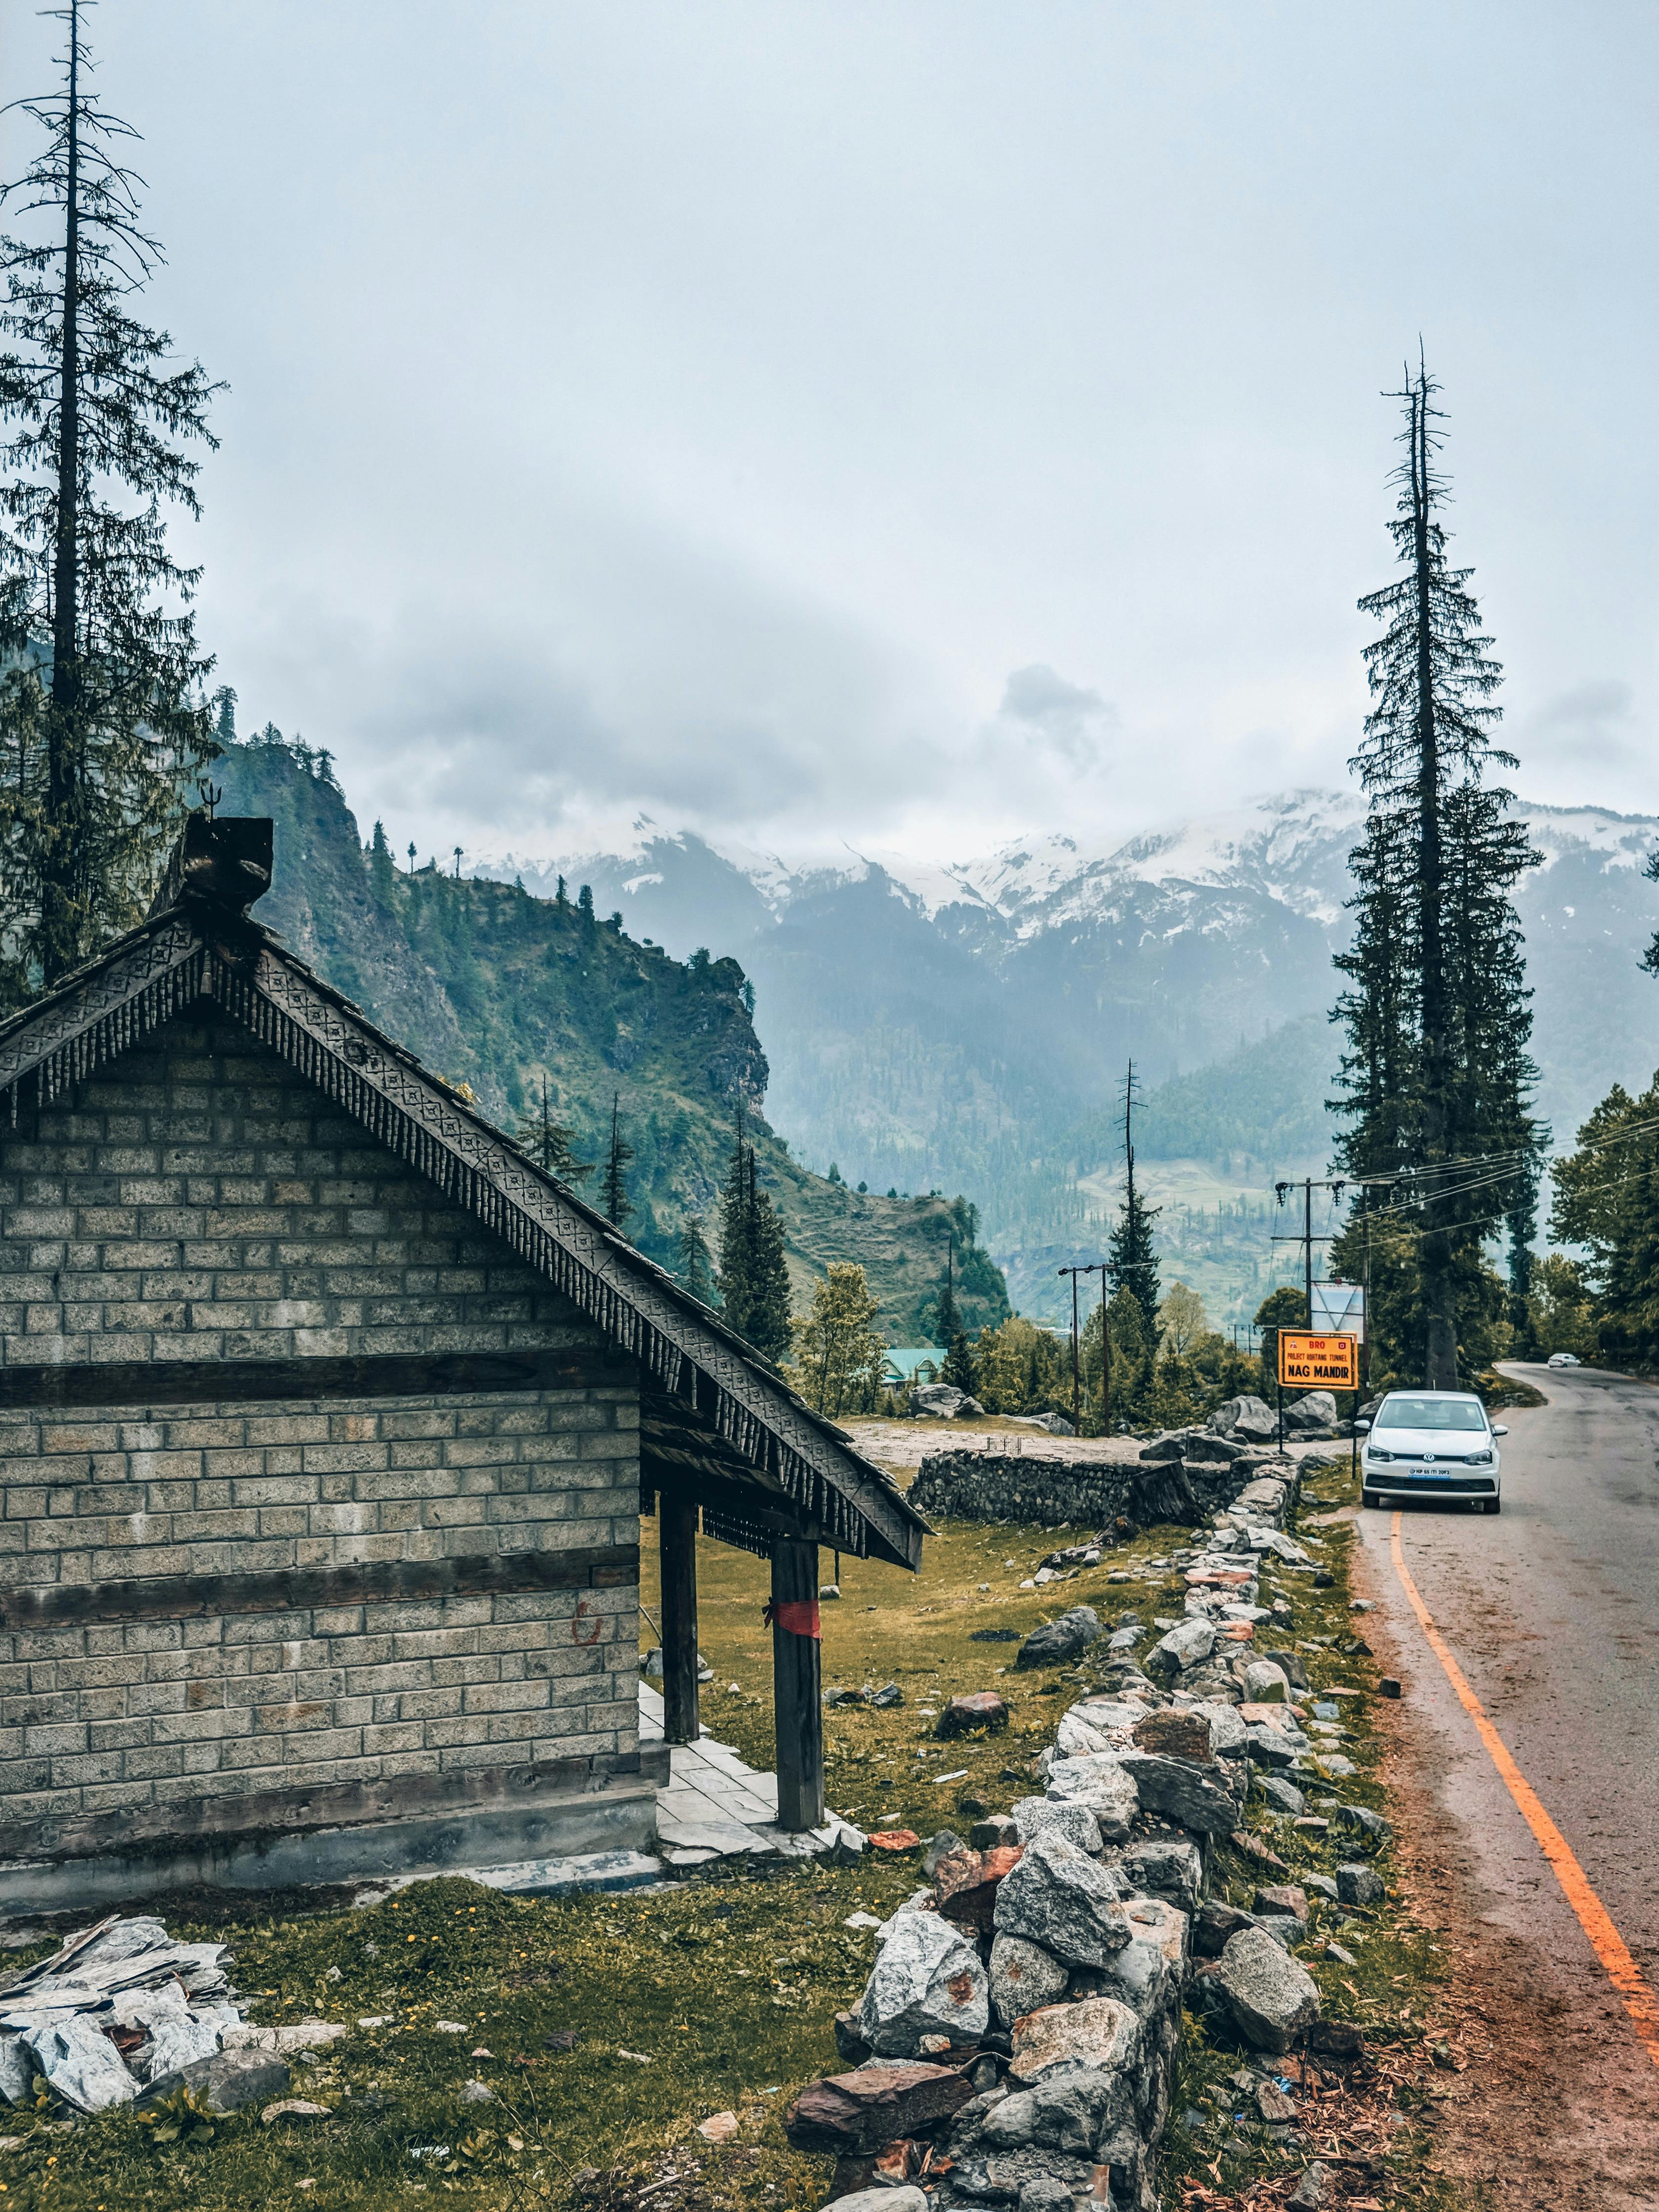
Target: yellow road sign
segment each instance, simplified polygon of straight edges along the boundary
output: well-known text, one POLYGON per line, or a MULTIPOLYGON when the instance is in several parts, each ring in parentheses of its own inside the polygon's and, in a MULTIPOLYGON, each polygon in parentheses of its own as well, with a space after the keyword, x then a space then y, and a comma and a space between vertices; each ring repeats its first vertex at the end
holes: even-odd
POLYGON ((1359 1388, 1359 1339, 1348 1334, 1321 1334, 1280 1330, 1278 1336, 1278 1381, 1284 1389, 1351 1390, 1359 1388))

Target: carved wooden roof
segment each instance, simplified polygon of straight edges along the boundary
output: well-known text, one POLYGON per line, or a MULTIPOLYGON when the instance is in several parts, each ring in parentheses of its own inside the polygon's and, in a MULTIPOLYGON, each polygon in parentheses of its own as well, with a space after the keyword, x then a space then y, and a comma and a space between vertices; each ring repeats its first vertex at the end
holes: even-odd
POLYGON ((0 1024, 0 1085, 15 1121, 20 1091, 47 1103, 203 997, 225 1009, 394 1151, 500 1235, 642 1365, 654 1425, 683 1433, 688 1466, 698 1455, 736 1474, 808 1531, 843 1550, 915 1568, 928 1525, 886 1474, 786 1387, 736 1334, 586 1206, 255 922, 209 900, 186 896, 121 939, 47 995, 0 1024))

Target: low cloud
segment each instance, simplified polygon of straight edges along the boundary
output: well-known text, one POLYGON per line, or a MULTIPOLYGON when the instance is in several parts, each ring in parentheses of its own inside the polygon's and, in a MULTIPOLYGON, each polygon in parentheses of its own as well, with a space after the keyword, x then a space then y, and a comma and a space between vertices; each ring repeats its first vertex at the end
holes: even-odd
POLYGON ((1051 750, 1076 768, 1093 768, 1102 764, 1107 741, 1117 733, 1119 719, 1116 708, 1096 691, 1076 685, 1040 662, 1015 670, 1008 678, 996 720, 1051 750))

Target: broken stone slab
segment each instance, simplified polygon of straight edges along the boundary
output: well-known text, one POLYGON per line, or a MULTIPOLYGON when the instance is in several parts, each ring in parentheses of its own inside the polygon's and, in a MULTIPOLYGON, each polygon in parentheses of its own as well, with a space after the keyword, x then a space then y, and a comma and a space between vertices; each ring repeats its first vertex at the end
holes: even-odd
POLYGON ((1111 1752, 1114 1747, 1111 1738, 1105 1731, 1094 1726, 1082 1711, 1074 1709, 1063 1716, 1059 1723, 1054 1747, 1057 1754, 1066 1757, 1081 1757, 1111 1752))
POLYGON ((318 2050, 350 2033, 348 2023, 312 2020, 272 2027, 246 2023, 226 2029, 221 2047, 227 2051, 257 2049, 272 2051, 284 2057, 297 2051, 318 2050))
POLYGON ((998 1932, 993 1937, 989 1970, 990 2005, 994 2014, 1006 2029, 1028 2013, 1057 2002, 1066 1994, 1070 1969, 1040 1945, 1025 1937, 998 1932))
POLYGON ((1247 1747, 1246 1727, 1234 1705, 1219 1699, 1208 1698, 1187 1709, 1191 1712, 1202 1715, 1210 1726, 1214 1755, 1232 1759, 1243 1756, 1247 1747))
POLYGON ((1126 1902, 1133 1940, 1105 1966, 1074 1974, 1069 1993, 1073 1998, 1105 1996, 1128 2006, 1147 2026, 1160 2021, 1172 2024, 1178 2009, 1178 1994, 1185 1965, 1188 1915, 1163 1899, 1139 1896, 1126 1902))
POLYGON ((142 2110, 173 2094, 181 2087, 189 2089, 214 2113, 224 2116, 287 2093, 291 2081, 289 2067, 275 2052, 255 2048, 221 2051, 152 2081, 137 2101, 142 2110))
POLYGON ((948 1856, 966 1848, 961 1838, 953 1831, 946 1829, 936 1832, 929 1841, 923 1854, 922 1864, 923 1874, 931 1880, 940 1864, 948 1856))
POLYGON ((1289 1916, 1305 1922, 1309 1918, 1310 1905, 1305 1890, 1298 1885, 1286 1884, 1258 1887, 1252 1900, 1254 1911, 1260 1916, 1289 1916))
POLYGON ((873 2155, 891 2142, 954 2115, 975 2094, 971 2081, 961 2072, 926 2062, 891 2068, 851 2072, 815 2081, 803 2089, 784 2113, 784 2132, 792 2147, 804 2152, 839 2156, 873 2155))
POLYGON ((989 2022, 988 1984, 980 1957, 959 1929, 935 1913, 903 1912, 888 1923, 859 2008, 858 2031, 878 2056, 914 2057, 923 2036, 942 2034, 955 2044, 976 2043, 984 2033, 989 2022))
POLYGON ((1203 1765, 1150 1753, 1131 1752, 1122 1754, 1122 1766, 1133 1783, 1142 1808, 1173 1820, 1186 1829, 1202 1833, 1231 1833, 1241 1820, 1244 1799, 1242 1779, 1233 1766, 1217 1761, 1203 1765))
POLYGON ((1326 2174, 1324 2166, 1314 2160, 1304 2172, 1295 2189, 1285 2201, 1293 2212, 1317 2212, 1324 2202, 1326 2174))
POLYGON ((1039 1832, 1026 1848, 1021 1860, 999 1887, 993 1922, 998 1932, 1025 1936, 1072 1967, 1101 1965, 1131 1940, 1131 1931, 1118 1899, 1117 1881, 1093 1859, 1055 1832, 1039 1832))
POLYGON ((1077 1656, 1102 1635, 1102 1626, 1093 1607, 1082 1604, 1066 1612, 1052 1621, 1042 1624, 1027 1637, 1016 1656, 1015 1665, 1020 1669, 1061 1665, 1077 1656))
POLYGON ((1317 1988, 1306 1971, 1264 1929, 1249 1927, 1229 1938, 1215 1972, 1238 2033, 1255 2048, 1278 2053, 1287 2051, 1295 2039, 1318 2020, 1320 2007, 1317 1988))
POLYGON ((937 1739, 949 1740, 972 1734, 996 1732, 1007 1728, 1010 1716, 1004 1700, 992 1691, 954 1695, 938 1718, 933 1732, 937 1739))
POLYGON ((1125 1838, 1141 1803, 1130 1769, 1130 1753, 1096 1753, 1054 1760, 1049 1768, 1044 1793, 1053 1802, 1086 1806, 1093 1816, 1103 1838, 1110 1841, 1125 1838))
POLYGON ((133 2101, 139 2087, 112 2042, 87 2015, 76 2014, 23 2033, 20 2040, 33 2055, 35 2070, 44 2076, 55 2094, 75 2110, 88 2114, 133 2101))
POLYGON ((284 2118, 307 2122, 330 2118, 332 2108, 303 2099, 284 2099, 266 2106, 261 2114, 262 2123, 268 2127, 284 2118))
POLYGON ((1133 2009, 1112 1997, 1091 1997, 1071 2003, 1055 2003, 1038 2008, 1014 2022, 1009 2078, 1025 2087, 1031 2087, 1057 2070, 1084 2068, 1118 2073, 1133 2065, 1141 2053, 1141 2027, 1133 2009))

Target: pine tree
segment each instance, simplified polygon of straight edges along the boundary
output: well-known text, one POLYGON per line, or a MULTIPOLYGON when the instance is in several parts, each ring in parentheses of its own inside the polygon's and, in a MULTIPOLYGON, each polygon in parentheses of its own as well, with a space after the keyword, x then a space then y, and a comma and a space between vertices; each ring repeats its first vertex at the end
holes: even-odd
POLYGON ((1108 1240, 1107 1276, 1114 1289, 1129 1291, 1141 1307, 1147 1344, 1156 1345, 1159 1289, 1157 1255, 1152 1224, 1160 1209, 1145 1205, 1135 1182, 1132 1115, 1138 1088, 1130 1060, 1123 1087, 1123 1119, 1126 1175, 1125 1197, 1120 1217, 1108 1240))
POLYGON ((681 1226, 675 1247, 680 1280, 685 1288, 702 1303, 712 1308, 717 1301, 711 1257, 707 1243, 705 1219, 699 1210, 688 1210, 681 1226))
POLYGON ((752 1346, 776 1364, 786 1358, 790 1340, 790 1297, 783 1220, 768 1194, 760 1189, 755 1150, 745 1137, 743 1119, 740 1110, 733 1152, 722 1197, 720 1288, 725 1318, 752 1346))
POLYGON ((1365 838, 1354 854, 1356 932, 1337 966, 1351 982, 1335 1010, 1349 1033, 1335 1105, 1349 1123, 1338 1142, 1341 1163, 1362 1182, 1361 1207, 1377 1211, 1386 1192, 1390 1221, 1408 1218, 1415 1233, 1421 1314, 1421 1376, 1431 1389, 1457 1385, 1460 1285, 1471 1310, 1485 1298, 1480 1241, 1512 1207, 1545 1139, 1529 1111, 1535 1072, 1526 1052, 1531 1022, 1520 931, 1510 896, 1522 872, 1537 859, 1510 812, 1511 794, 1485 783, 1489 770, 1517 764, 1492 740, 1501 711, 1492 698, 1502 679, 1468 582, 1473 571, 1450 567, 1440 512, 1447 498, 1434 383, 1421 366, 1398 396, 1406 412, 1396 514, 1389 526, 1404 574, 1359 605, 1387 627, 1364 653, 1373 703, 1353 765, 1370 797, 1365 838))
POLYGON ((545 1073, 542 1079, 539 1105, 536 1113, 528 1121, 521 1121, 513 1133, 515 1140, 545 1172, 566 1183, 578 1183, 592 1172, 594 1163, 579 1160, 575 1154, 573 1126, 552 1116, 548 1083, 545 1073))
POLYGON ((395 895, 396 876, 395 864, 382 821, 377 819, 373 826, 369 854, 369 868, 372 885, 378 902, 384 910, 391 908, 395 895))
POLYGON ((0 190, 0 201, 33 221, 30 237, 0 240, 8 294, 0 317, 0 419, 11 426, 0 491, 0 924, 11 951, 3 982, 14 998, 58 980, 109 936, 141 917, 161 858, 181 819, 188 785, 215 755, 212 712, 202 692, 213 660, 198 647, 191 606, 200 573, 170 556, 160 502, 199 513, 189 441, 215 444, 206 420, 215 391, 201 366, 164 368, 172 340, 136 319, 131 304, 164 257, 138 222, 138 177, 118 159, 121 143, 138 136, 86 89, 91 61, 72 0, 59 88, 18 104, 46 142, 19 179, 0 190))
POLYGON ((602 1182, 601 1206, 607 1219, 620 1231, 624 1227, 633 1210, 627 1194, 625 1170, 634 1157, 633 1151, 622 1136, 620 1113, 620 1093, 614 1093, 609 1139, 602 1182))
POLYGON ((941 1370, 940 1378, 942 1382, 977 1400, 978 1390, 978 1364, 972 1343, 966 1331, 959 1328, 950 1334, 946 1358, 941 1370))

